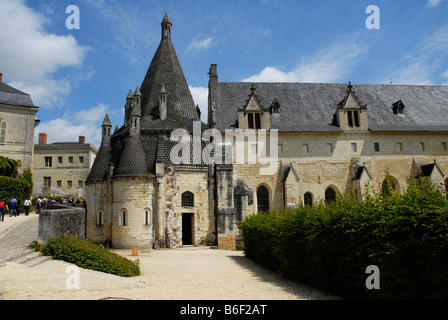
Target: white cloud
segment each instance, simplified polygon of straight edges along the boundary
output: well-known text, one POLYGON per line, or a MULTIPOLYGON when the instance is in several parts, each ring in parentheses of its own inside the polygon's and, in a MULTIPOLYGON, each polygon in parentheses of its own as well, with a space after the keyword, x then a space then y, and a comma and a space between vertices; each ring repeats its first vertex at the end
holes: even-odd
POLYGON ((447 0, 429 0, 427 4, 427 7, 434 7, 438 6, 441 2, 447 2, 447 0))
POLYGON ((292 70, 284 72, 273 66, 266 67, 258 74, 244 79, 243 82, 331 82, 338 81, 345 78, 353 69, 362 57, 367 53, 368 49, 367 45, 356 40, 356 36, 348 36, 329 47, 318 51, 313 56, 302 59, 292 70))
POLYGON ((214 44, 213 42, 214 38, 213 37, 209 37, 201 39, 198 37, 196 37, 190 44, 187 49, 186 51, 188 52, 195 49, 203 50, 207 50, 209 48, 214 44))
POLYGON ((72 114, 68 113, 59 118, 54 119, 47 122, 42 121, 36 129, 35 139, 37 144, 39 133, 47 133, 48 143, 59 142, 76 142, 79 136, 86 136, 86 143, 90 143, 98 147, 101 142, 101 125, 106 113, 108 112, 109 106, 101 103, 90 109, 77 112, 78 113, 72 114))
MULTIPOLYGON (((416 42, 415 46, 401 58, 399 62, 390 69, 396 70, 390 74, 394 84, 433 84, 435 83, 434 79, 439 77, 441 73, 440 69, 446 68, 446 61, 448 57, 448 25, 446 25, 441 27, 433 33, 426 37, 416 42)), ((383 82, 388 82, 385 78, 383 82)), ((445 73, 442 74, 442 78, 445 74, 445 73)))
POLYGON ((201 120, 205 123, 209 122, 208 121, 208 88, 202 87, 192 87, 190 86, 189 88, 194 100, 194 101, 197 106, 198 104, 201 111, 201 120))
POLYGON ((48 106, 60 105, 62 97, 70 92, 71 83, 66 79, 55 79, 54 74, 60 67, 75 67, 81 65, 88 48, 79 45, 73 36, 60 36, 45 32, 44 27, 46 21, 45 17, 32 9, 26 6, 23 0, 1 0, 0 5, 0 20, 2 24, 0 31, 0 43, 5 44, 0 46, 0 69, 4 76, 4 80, 19 89, 29 93, 37 105, 48 106))

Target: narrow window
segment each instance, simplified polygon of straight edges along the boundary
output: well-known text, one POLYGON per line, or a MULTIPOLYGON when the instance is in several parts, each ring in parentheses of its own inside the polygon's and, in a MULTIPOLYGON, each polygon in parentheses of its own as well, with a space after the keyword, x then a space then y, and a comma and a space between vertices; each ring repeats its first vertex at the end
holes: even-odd
POLYGON ((97 216, 97 224, 98 226, 102 226, 103 224, 103 213, 102 211, 98 211, 97 216))
POLYGON ((84 181, 80 180, 78 182, 78 188, 82 188, 83 186, 83 182, 84 181))
POLYGON ((122 226, 127 226, 126 212, 124 209, 122 212, 122 226))
POLYGON ((283 145, 282 144, 278 144, 278 154, 282 154, 283 152, 283 145))
POLYGON ((68 162, 71 164, 73 164, 73 156, 71 156, 68 158, 68 162))
POLYGON ((380 150, 380 148, 379 143, 374 143, 374 148, 375 152, 379 152, 380 150))
POLYGON ((327 151, 330 153, 334 152, 333 151, 333 144, 332 143, 328 143, 327 146, 327 151))
POLYGON ((348 126, 351 127, 353 127, 353 118, 352 111, 347 111, 348 126))
POLYGON ((354 123, 355 127, 359 127, 360 126, 359 121, 359 115, 358 111, 353 111, 353 113, 354 123))
POLYGON ((147 210, 145 210, 145 225, 149 225, 150 224, 149 221, 150 221, 149 218, 149 211, 147 210))
POLYGON ((397 150, 398 152, 402 152, 403 151, 402 144, 403 143, 399 142, 397 144, 397 150))
POLYGON ((253 154, 257 154, 257 144, 251 144, 251 153, 253 154))
POLYGON ((3 121, 1 121, 0 124, 0 144, 4 144, 6 139, 6 125, 7 123, 3 121))
POLYGON ((84 163, 84 158, 85 157, 81 156, 79 158, 79 163, 82 164, 84 163))
POLYGON ((261 129, 261 117, 260 113, 256 113, 255 116, 255 129, 261 129))
POLYGON ((57 187, 62 187, 62 181, 61 180, 57 180, 57 187))
POLYGON ((446 142, 442 142, 441 145, 443 151, 447 151, 447 143, 446 142))
POLYGON ((62 164, 63 162, 63 158, 64 157, 60 156, 58 158, 58 164, 62 164))
POLYGON ((304 154, 308 154, 309 152, 309 146, 308 144, 304 144, 303 143, 302 148, 304 154))
POLYGON ((420 142, 419 145, 420 151, 425 151, 425 147, 424 142, 420 142))
POLYGON ((68 188, 72 188, 72 181, 70 180, 67 181, 67 186, 68 188))
POLYGON ((253 113, 248 113, 248 128, 250 129, 254 129, 253 122, 253 113))
POLYGON ((357 144, 355 143, 351 143, 351 148, 352 152, 357 152, 357 144))

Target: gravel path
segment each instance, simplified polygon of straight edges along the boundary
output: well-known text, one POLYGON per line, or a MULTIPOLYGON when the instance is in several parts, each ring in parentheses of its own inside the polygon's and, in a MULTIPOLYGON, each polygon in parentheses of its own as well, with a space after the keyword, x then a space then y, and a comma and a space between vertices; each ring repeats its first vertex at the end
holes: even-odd
MULTIPOLYGON (((0 264, 0 292, 4 300, 16 299, 29 300, 105 299, 109 298, 159 300, 291 300, 314 299, 334 299, 308 287, 286 279, 256 264, 245 257, 243 252, 212 249, 205 247, 183 247, 177 249, 155 250, 140 252, 138 256, 131 256, 131 250, 114 250, 118 253, 130 259, 139 259, 142 272, 140 276, 125 278, 86 269, 79 269, 70 264, 55 260, 48 260, 31 267, 10 261, 0 264), (73 278, 79 274, 79 288, 73 286, 73 278)), ((29 216, 5 217, 5 222, 0 222, 0 259, 9 260, 25 251, 28 244, 37 237, 37 216, 33 214, 29 216)))

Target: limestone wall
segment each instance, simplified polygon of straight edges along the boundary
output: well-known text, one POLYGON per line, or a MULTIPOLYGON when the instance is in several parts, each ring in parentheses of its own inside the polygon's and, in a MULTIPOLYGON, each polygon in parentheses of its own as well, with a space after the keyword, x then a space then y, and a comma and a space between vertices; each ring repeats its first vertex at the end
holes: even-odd
POLYGON ((74 237, 85 238, 85 222, 86 210, 82 208, 58 205, 53 205, 51 210, 41 211, 39 215, 38 228, 38 241, 44 243, 51 239, 61 235, 65 236, 74 237))

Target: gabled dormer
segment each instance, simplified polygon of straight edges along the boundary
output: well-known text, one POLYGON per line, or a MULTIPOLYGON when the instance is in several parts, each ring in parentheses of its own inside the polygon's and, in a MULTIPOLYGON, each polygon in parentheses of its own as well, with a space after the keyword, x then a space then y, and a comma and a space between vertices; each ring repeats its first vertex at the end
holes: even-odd
POLYGON ((368 124, 367 109, 366 105, 362 105, 360 101, 355 94, 353 87, 349 81, 347 94, 345 98, 339 103, 337 108, 336 115, 337 125, 344 131, 363 131, 368 130, 368 124))
POLYGON ((270 116, 269 109, 263 107, 260 102, 257 95, 255 93, 256 89, 253 84, 251 87, 251 93, 248 100, 246 100, 246 105, 242 108, 238 110, 238 125, 240 129, 256 129, 254 130, 263 129, 270 129, 270 116))

